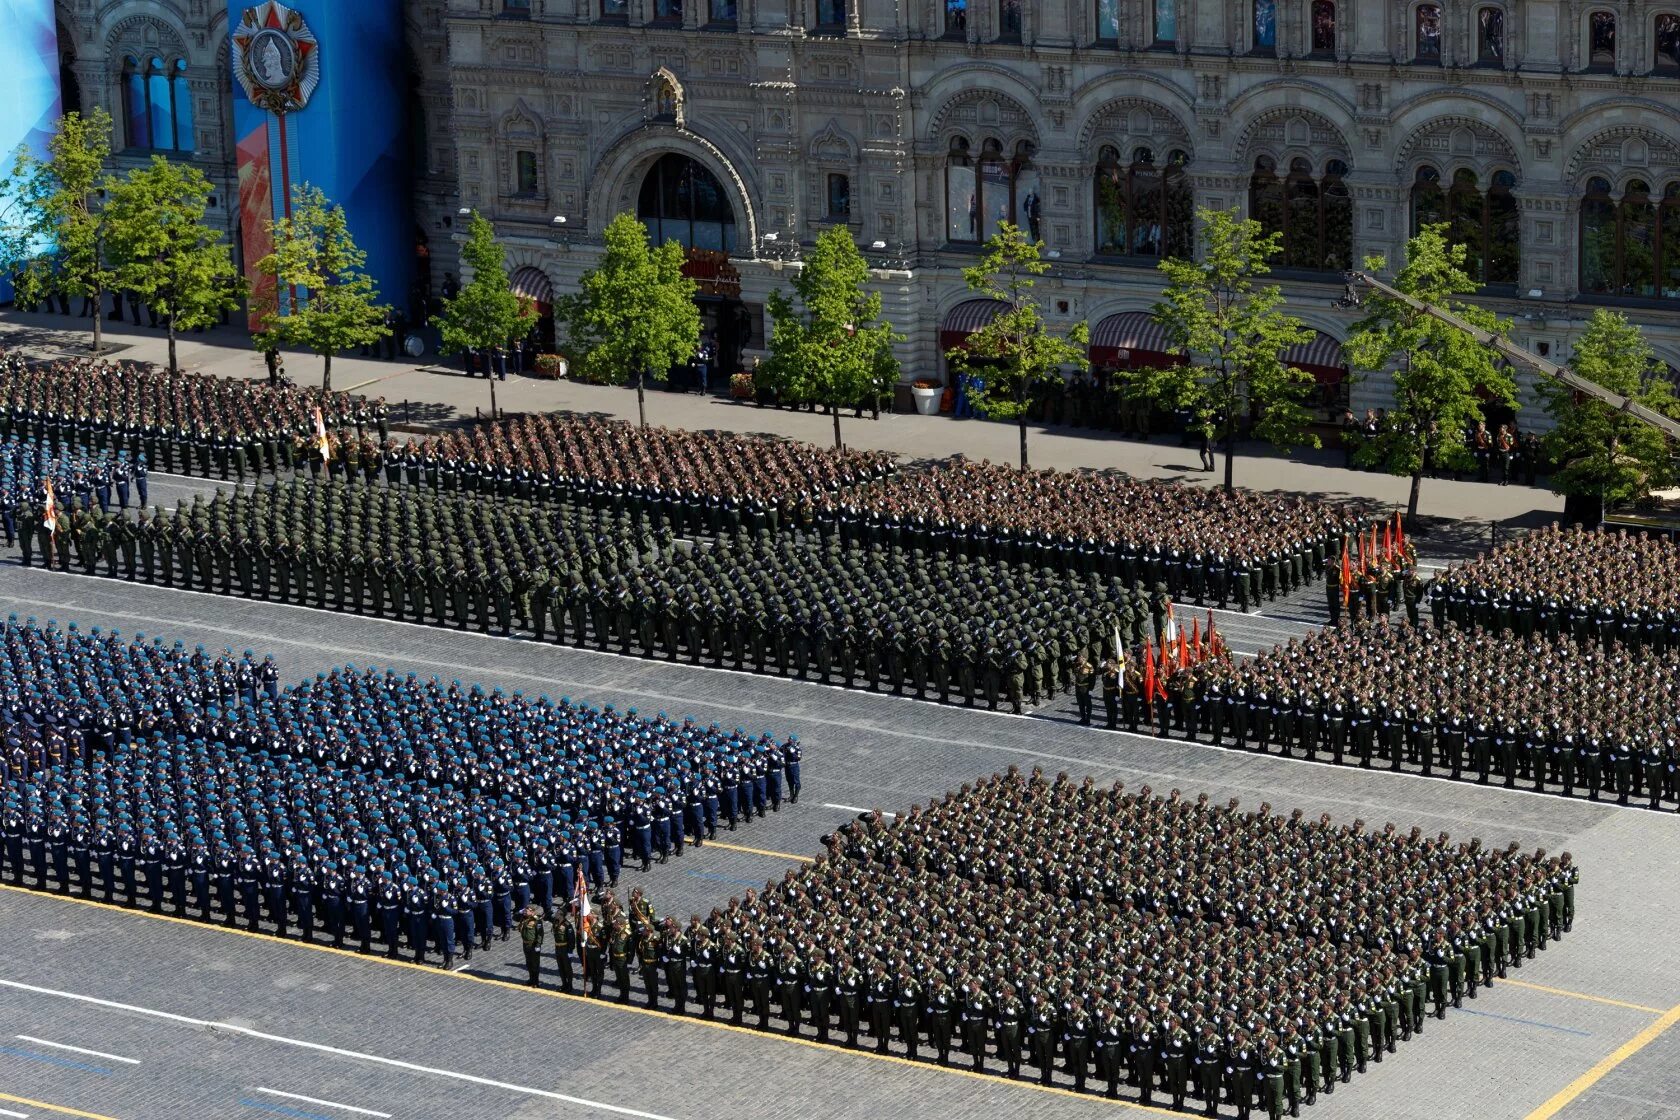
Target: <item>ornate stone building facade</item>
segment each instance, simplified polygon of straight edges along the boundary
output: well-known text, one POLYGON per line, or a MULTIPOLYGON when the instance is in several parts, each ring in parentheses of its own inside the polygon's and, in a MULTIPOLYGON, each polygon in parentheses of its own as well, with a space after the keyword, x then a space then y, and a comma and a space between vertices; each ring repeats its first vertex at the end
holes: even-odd
MULTIPOLYGON (((1330 382, 1352 314, 1334 309, 1342 268, 1373 253, 1395 258, 1417 219, 1446 219, 1467 244, 1491 305, 1516 319, 1520 341, 1560 357, 1596 303, 1622 305, 1647 326, 1663 358, 1680 367, 1680 0, 1633 4, 1560 0, 1064 0, 450 0, 447 27, 462 201, 492 215, 533 288, 565 289, 591 260, 602 225, 628 208, 698 248, 727 253, 751 327, 740 341, 747 355, 764 337, 758 307, 819 229, 844 222, 874 259, 910 376, 942 376, 941 347, 985 315, 964 290, 961 273, 998 217, 1036 228, 1057 261, 1044 287, 1055 319, 1091 322, 1099 361, 1147 362, 1156 345, 1140 315, 1158 295, 1155 259, 1188 246, 1195 207, 1236 207, 1286 234, 1279 270, 1294 310, 1325 337, 1300 359, 1330 382)), ((1354 405, 1380 404, 1375 386, 1354 389, 1354 405)))
MULTIPOLYGON (((1372 253, 1394 258, 1418 220, 1445 220, 1468 246, 1488 304, 1516 321, 1518 341, 1561 358, 1595 305, 1621 306, 1646 326, 1662 358, 1680 368, 1680 0, 1473 0, 1464 6, 1433 0, 407 0, 418 245, 435 284, 453 268, 456 209, 475 206, 495 221, 525 291, 549 299, 594 261, 603 225, 626 209, 690 246, 723 363, 747 362, 764 341, 763 299, 795 269, 802 245, 832 223, 850 227, 874 263, 908 376, 944 376, 943 349, 986 318, 960 277, 999 218, 1035 229, 1055 260, 1043 288, 1055 321, 1091 323, 1095 362, 1123 367, 1161 359, 1145 313, 1158 294, 1157 259, 1189 248, 1196 207, 1235 207, 1285 234, 1278 274, 1295 309, 1321 336, 1294 358, 1322 379, 1327 409, 1346 400, 1334 386, 1351 313, 1335 309, 1342 269, 1372 253)), ((118 122, 119 163, 162 150, 189 155, 217 182, 225 215, 235 185, 225 4, 203 0, 59 0, 60 36, 70 105, 104 104, 118 122)), ((1376 384, 1353 389, 1354 407, 1383 403, 1376 384)))

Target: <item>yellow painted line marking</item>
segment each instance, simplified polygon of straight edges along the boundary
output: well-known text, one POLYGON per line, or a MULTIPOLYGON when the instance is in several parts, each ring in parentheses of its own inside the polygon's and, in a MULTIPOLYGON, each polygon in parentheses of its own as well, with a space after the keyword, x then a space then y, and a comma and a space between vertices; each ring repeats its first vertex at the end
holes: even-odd
POLYGON ((813 857, 737 845, 714 840, 710 840, 706 842, 706 847, 715 847, 725 850, 806 863, 816 862, 813 857))
POLYGON ((1648 1045, 1680 1020, 1680 1005, 1676 1005, 1632 1038, 1605 1057, 1584 1074, 1574 1080, 1528 1116, 1524 1120, 1549 1120, 1625 1061, 1648 1045))
MULTIPOLYGON (((865 1050, 857 1050, 715 1020, 684 1016, 542 988, 532 989, 516 978, 504 980, 461 972, 446 972, 436 967, 305 942, 183 918, 128 909, 122 906, 2 884, 0 890, 113 912, 129 917, 183 925, 202 931, 259 939, 278 947, 322 952, 377 966, 412 969, 440 979, 448 978, 496 987, 509 993, 583 1004, 598 1010, 651 1017, 673 1025, 698 1027, 743 1035, 766 1042, 795 1045, 815 1049, 827 1054, 901 1066, 925 1072, 980 1080, 999 1088, 1006 1087, 1183 1119, 1184 1113, 1054 1086, 1043 1086, 1028 1080, 1012 1080, 995 1074, 979 1072, 865 1050)), ((114 1118, 64 1109, 54 1110, 91 1120, 110 1120, 114 1118)), ((0 1098, 50 1108, 46 1105, 0 1094, 0 1098)), ((783 858, 803 858, 780 853, 742 849, 783 858)))
POLYGON ((56 1105, 32 1099, 0 1092, 0 1100, 32 1107, 63 1115, 82 1118, 86 1120, 114 1120, 114 1118, 65 1106, 56 1105))
POLYGON ((1500 984, 1529 989, 1559 996, 1634 1010, 1653 1015, 1664 1015, 1663 1009, 1624 1001, 1507 978, 1500 981, 1500 984))

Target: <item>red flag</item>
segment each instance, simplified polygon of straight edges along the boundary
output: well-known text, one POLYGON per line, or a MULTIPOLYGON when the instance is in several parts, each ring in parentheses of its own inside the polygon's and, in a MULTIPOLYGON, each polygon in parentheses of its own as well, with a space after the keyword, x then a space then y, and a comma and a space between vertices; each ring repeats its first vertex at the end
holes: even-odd
POLYGON ((1397 552, 1404 558, 1406 543, 1402 511, 1396 509, 1394 520, 1397 552))
POLYGON ((1374 522, 1371 527, 1370 552, 1370 562, 1373 566, 1377 563, 1378 551, 1378 531, 1377 526, 1374 522))
POLYGON ((1190 653, 1188 643, 1188 637, 1180 629, 1179 640, 1179 644, 1177 660, 1177 668, 1186 668, 1190 666, 1190 653))
POLYGON ((1193 659, 1192 664, 1199 664, 1203 658, 1203 650, 1200 623, 1200 619, 1194 619, 1191 637, 1191 655, 1193 659))
POLYGON ((1144 683, 1143 687, 1145 704, 1152 703, 1158 685, 1155 658, 1151 643, 1146 640, 1145 649, 1144 683))
POLYGON ((1342 605, 1346 610, 1351 594, 1352 572, 1351 568, 1348 544, 1344 538, 1341 566, 1341 581, 1342 605))
POLYGON ((578 921, 578 935, 580 958, 584 951, 584 943, 589 931, 594 923, 592 909, 587 891, 586 877, 580 870, 577 879, 576 898, 578 921))
POLYGON ((1383 538, 1383 553, 1385 562, 1392 563, 1394 556, 1393 527, 1392 524, 1385 524, 1383 538))

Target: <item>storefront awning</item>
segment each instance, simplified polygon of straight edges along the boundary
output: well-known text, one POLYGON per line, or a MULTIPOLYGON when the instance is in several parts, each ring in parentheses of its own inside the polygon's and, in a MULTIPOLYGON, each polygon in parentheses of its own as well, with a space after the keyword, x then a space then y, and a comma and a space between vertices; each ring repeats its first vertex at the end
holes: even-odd
POLYGON ((1158 367, 1176 365, 1180 360, 1171 351, 1171 344, 1166 331, 1148 312, 1130 312, 1110 315, 1097 323, 1090 334, 1089 359, 1094 366, 1143 366, 1158 367))
POLYGON ((1342 344, 1324 332, 1316 332, 1313 339, 1289 349, 1282 354, 1284 364, 1312 374, 1317 382, 1324 384, 1337 384, 1346 377, 1347 371, 1342 344))
POLYGON ((940 349, 944 351, 963 346, 969 335, 988 325, 1000 314, 1008 309, 1008 305, 1000 301, 984 299, 966 301, 955 306, 946 315, 940 331, 940 349))
POLYGON ((547 275, 537 268, 527 266, 517 270, 509 277, 510 289, 515 296, 527 299, 544 308, 552 307, 554 298, 552 282, 547 275))

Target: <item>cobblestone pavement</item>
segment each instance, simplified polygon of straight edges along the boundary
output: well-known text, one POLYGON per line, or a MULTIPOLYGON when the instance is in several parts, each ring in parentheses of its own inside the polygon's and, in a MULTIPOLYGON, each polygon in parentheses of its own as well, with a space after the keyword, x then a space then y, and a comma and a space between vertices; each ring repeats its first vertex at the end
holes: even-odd
MULTIPOLYGON (((0 565, 0 610, 275 653, 285 680, 337 663, 386 666, 798 734, 807 744, 804 800, 644 875, 628 871, 621 886, 644 885, 663 913, 701 911, 793 865, 825 832, 863 808, 899 809, 1011 763, 1169 788, 1336 815, 1572 851, 1584 867, 1575 931, 1310 1111, 1323 1119, 1547 1117, 1546 1102, 1650 1029, 1680 998, 1669 946, 1679 892, 1680 834, 1674 816, 1413 777, 1351 770, 1081 728, 1056 712, 1016 718, 790 681, 317 612, 0 565)), ((638 1115, 684 1120, 770 1116, 1096 1116, 1133 1108, 645 1013, 502 986, 494 980, 521 975, 517 950, 499 943, 457 977, 55 899, 0 891, 0 922, 15 950, 0 969, 0 1109, 43 1117, 40 1102, 122 1119, 260 1115, 518 1118, 638 1115), (16 1034, 101 1052, 92 1056, 6 1036, 16 1034), (357 1112, 258 1091, 273 1090, 366 1110, 357 1112), (17 984, 106 1001, 77 1001, 17 984)), ((1680 1031, 1665 1032, 1584 1088, 1560 1113, 1568 1118, 1672 1118, 1680 1107, 1680 1031)))

